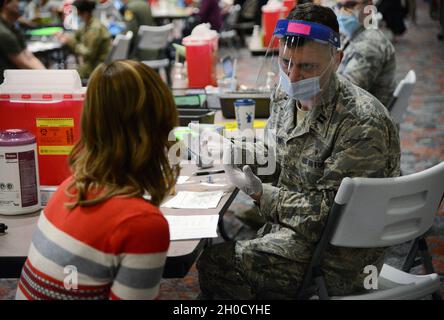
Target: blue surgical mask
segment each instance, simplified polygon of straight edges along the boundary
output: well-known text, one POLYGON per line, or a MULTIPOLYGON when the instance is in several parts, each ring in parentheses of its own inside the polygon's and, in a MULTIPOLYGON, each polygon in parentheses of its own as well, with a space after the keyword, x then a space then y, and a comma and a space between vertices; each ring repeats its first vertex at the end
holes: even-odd
POLYGON ((320 86, 320 76, 304 79, 296 82, 292 82, 287 74, 280 67, 280 84, 283 91, 289 96, 297 100, 305 101, 310 99, 316 95, 321 91, 320 86))
POLYGON ((80 29, 84 27, 85 25, 85 23, 83 19, 78 16, 77 19, 77 28, 80 29))
POLYGON ((338 13, 337 16, 340 32, 349 38, 351 38, 356 30, 360 27, 361 24, 355 14, 338 13))

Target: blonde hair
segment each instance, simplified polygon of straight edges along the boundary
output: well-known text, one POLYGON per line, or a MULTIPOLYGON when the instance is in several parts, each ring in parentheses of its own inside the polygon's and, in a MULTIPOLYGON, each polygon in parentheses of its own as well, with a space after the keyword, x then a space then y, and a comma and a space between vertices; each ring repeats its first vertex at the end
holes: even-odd
POLYGON ((77 206, 90 206, 98 204, 114 196, 141 197, 148 191, 151 203, 158 206, 164 198, 174 186, 179 172, 179 166, 171 166, 168 160, 168 151, 175 142, 167 140, 169 133, 178 123, 177 109, 169 89, 155 71, 140 62, 125 60, 100 65, 94 70, 89 81, 81 121, 81 137, 69 156, 69 160, 73 174, 73 179, 66 191, 67 195, 74 198, 74 202, 66 203, 67 207, 71 209, 77 206), (75 192, 70 192, 73 187, 75 192))

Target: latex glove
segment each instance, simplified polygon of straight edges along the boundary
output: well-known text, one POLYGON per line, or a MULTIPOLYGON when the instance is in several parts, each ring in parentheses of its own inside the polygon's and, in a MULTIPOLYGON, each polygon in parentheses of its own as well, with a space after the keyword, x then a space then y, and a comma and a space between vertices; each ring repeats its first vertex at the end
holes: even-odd
POLYGON ((248 195, 252 196, 254 198, 261 195, 263 190, 262 182, 252 171, 251 167, 248 165, 243 166, 243 170, 239 170, 233 162, 232 154, 234 149, 231 145, 229 149, 225 149, 223 153, 223 166, 227 177, 230 182, 248 195))

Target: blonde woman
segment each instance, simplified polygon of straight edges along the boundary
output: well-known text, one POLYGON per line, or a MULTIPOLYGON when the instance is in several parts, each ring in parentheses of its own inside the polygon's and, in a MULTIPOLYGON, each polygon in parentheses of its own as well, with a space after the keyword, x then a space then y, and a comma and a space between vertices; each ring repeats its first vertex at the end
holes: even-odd
POLYGON ((81 123, 81 137, 69 156, 73 175, 60 185, 41 215, 19 283, 16 299, 152 299, 157 297, 169 243, 169 231, 167 222, 157 207, 174 185, 178 174, 178 168, 169 165, 167 153, 173 142, 168 141, 168 134, 177 124, 177 113, 171 93, 156 72, 141 63, 133 61, 117 61, 110 64, 100 64, 93 73, 87 90, 81 123), (149 194, 149 200, 144 199, 144 194, 149 194))

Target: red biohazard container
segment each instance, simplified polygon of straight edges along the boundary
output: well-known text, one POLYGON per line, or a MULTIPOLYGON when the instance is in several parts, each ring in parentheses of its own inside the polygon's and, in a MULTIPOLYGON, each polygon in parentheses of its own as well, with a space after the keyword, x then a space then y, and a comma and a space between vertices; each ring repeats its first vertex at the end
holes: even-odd
POLYGON ((70 175, 67 158, 74 145, 80 136, 80 119, 86 88, 82 88, 79 74, 74 70, 6 70, 4 83, 0 87, 0 131, 13 128, 25 129, 36 135, 40 185, 57 186, 70 175))
POLYGON ((217 86, 216 68, 218 59, 218 38, 217 33, 213 36, 209 37, 198 37, 192 35, 184 38, 182 42, 186 50, 186 55, 188 79, 188 88, 204 88, 208 85, 217 86))
MULTIPOLYGON (((262 19, 263 37, 263 41, 264 47, 268 47, 272 38, 274 30, 278 20, 285 18, 286 8, 280 2, 278 6, 278 4, 266 5, 261 8, 262 12, 262 19)), ((274 39, 276 40, 271 44, 271 48, 278 48, 278 39, 274 39)))

